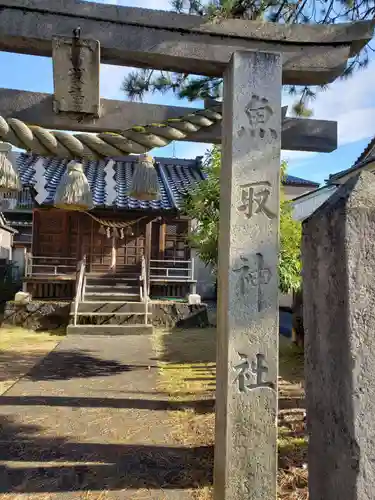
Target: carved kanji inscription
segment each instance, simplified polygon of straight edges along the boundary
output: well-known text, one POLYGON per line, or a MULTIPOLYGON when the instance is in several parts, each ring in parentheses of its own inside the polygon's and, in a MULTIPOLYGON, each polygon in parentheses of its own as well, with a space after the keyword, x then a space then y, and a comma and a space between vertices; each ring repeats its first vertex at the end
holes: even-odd
POLYGON ((251 287, 257 287, 257 308, 259 313, 264 308, 263 293, 262 287, 269 283, 272 275, 271 270, 265 266, 263 255, 260 253, 256 253, 256 268, 251 268, 248 258, 242 255, 240 257, 240 265, 233 268, 233 271, 240 273, 239 280, 239 287, 242 295, 246 295, 249 291, 251 287))
MULTIPOLYGON (((248 128, 250 136, 254 138, 267 139, 273 140, 277 139, 278 135, 275 129, 267 127, 267 123, 274 113, 268 99, 253 93, 249 102, 244 109, 250 127, 248 128)), ((241 137, 246 134, 247 130, 243 125, 238 131, 238 135, 241 137)))
POLYGON ((258 353, 255 360, 250 361, 248 356, 246 354, 238 353, 240 360, 239 364, 235 365, 233 369, 236 373, 233 383, 236 385, 240 393, 246 392, 261 387, 274 388, 273 384, 267 381, 266 377, 268 373, 268 369, 264 354, 258 353))
POLYGON ((253 215, 262 214, 264 215, 271 220, 277 216, 269 207, 269 198, 271 194, 271 184, 267 181, 261 181, 263 182, 248 183, 239 186, 240 192, 240 205, 238 206, 238 210, 243 213, 249 220, 253 215))

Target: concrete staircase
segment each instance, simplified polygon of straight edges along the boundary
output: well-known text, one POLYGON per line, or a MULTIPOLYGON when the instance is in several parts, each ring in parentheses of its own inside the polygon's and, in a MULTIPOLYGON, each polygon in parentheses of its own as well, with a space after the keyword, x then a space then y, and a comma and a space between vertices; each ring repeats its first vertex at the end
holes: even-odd
POLYGON ((152 333, 152 325, 150 321, 147 302, 143 300, 142 284, 139 274, 133 276, 129 275, 99 276, 90 274, 86 275, 83 287, 82 299, 77 304, 73 302, 71 308, 71 320, 67 330, 67 334, 106 335, 123 335, 146 334, 152 333))

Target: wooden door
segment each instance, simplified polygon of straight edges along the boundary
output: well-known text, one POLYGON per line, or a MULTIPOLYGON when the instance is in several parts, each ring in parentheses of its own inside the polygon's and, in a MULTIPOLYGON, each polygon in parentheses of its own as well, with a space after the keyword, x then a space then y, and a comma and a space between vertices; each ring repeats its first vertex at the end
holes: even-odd
POLYGON ((78 230, 76 214, 71 214, 65 211, 52 209, 48 210, 42 209, 40 210, 34 210, 33 216, 32 267, 32 273, 37 274, 59 275, 74 274, 76 270, 78 230))
POLYGON ((122 273, 132 268, 139 268, 142 258, 145 254, 146 236, 146 224, 141 222, 138 224, 133 224, 132 229, 133 235, 127 234, 127 231, 124 231, 124 238, 118 237, 116 239, 116 272, 122 273))
POLYGON ((67 240, 67 236, 64 232, 64 212, 56 210, 35 210, 33 214, 33 230, 32 253, 35 256, 57 257, 61 257, 66 254, 65 243, 67 240))
POLYGON ((90 259, 90 266, 91 272, 106 274, 110 274, 115 272, 114 265, 115 263, 113 257, 115 245, 115 241, 112 235, 102 234, 104 231, 96 221, 93 221, 93 226, 91 238, 90 259))

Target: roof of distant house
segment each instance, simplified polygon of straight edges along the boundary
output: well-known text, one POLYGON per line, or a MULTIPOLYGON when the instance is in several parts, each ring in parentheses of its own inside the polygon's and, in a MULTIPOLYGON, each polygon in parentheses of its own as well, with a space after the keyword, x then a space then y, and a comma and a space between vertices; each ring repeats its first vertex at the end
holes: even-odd
POLYGON ((298 177, 291 175, 287 175, 285 180, 284 183, 285 185, 296 186, 303 186, 317 188, 320 184, 316 182, 308 180, 298 177))
POLYGON ((343 170, 329 176, 328 182, 333 182, 342 177, 348 174, 360 169, 365 166, 369 163, 375 160, 375 135, 361 154, 350 168, 343 170))
MULTIPOLYGON (((114 158, 113 170, 106 169, 108 161, 85 161, 84 164, 86 176, 90 185, 95 207, 106 207, 111 206, 119 209, 136 210, 179 210, 184 197, 194 186, 198 182, 206 178, 202 167, 201 156, 194 159, 161 158, 155 157, 155 167, 158 175, 161 197, 158 201, 141 201, 127 195, 129 190, 137 156, 130 155, 119 158, 114 158), (114 181, 114 192, 109 196, 107 187, 111 174, 114 181)), ((63 160, 55 158, 43 158, 44 172, 39 172, 40 166, 35 167, 36 163, 42 157, 21 152, 17 157, 17 164, 20 177, 23 187, 32 186, 37 192, 44 190, 44 199, 41 204, 52 204, 57 187, 66 169, 69 160, 63 160)), ((291 186, 300 186, 316 188, 320 184, 288 174, 283 184, 291 186)))

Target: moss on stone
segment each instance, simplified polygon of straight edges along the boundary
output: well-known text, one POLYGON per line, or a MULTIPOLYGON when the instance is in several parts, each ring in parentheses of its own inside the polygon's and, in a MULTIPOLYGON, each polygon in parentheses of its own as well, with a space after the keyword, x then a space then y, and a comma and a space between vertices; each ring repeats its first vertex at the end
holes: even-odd
POLYGON ((135 126, 131 128, 132 131, 142 133, 146 133, 146 131, 145 127, 141 126, 135 126))

